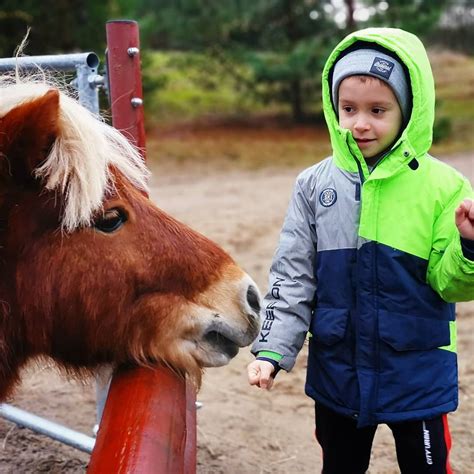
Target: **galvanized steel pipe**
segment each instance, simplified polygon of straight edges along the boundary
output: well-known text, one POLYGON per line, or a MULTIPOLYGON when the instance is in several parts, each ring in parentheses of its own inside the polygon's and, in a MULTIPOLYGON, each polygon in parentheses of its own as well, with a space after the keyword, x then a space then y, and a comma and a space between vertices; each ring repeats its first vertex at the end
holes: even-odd
POLYGON ((54 55, 30 56, 7 58, 0 58, 0 73, 11 72, 17 69, 23 72, 33 72, 36 70, 40 70, 56 72, 76 72, 76 79, 72 82, 78 91, 79 103, 97 115, 99 115, 99 103, 97 86, 103 84, 106 80, 97 74, 97 69, 99 65, 99 58, 96 53, 92 52, 83 53, 54 55))
POLYGON ((99 64, 99 59, 96 53, 92 52, 88 52, 84 53, 69 54, 55 55, 50 55, 34 56, 32 57, 26 56, 10 58, 0 58, 0 72, 4 72, 14 70, 18 67, 24 70, 44 69, 60 71, 74 71, 76 67, 84 66, 93 69, 97 68, 99 64))
POLYGON ((12 422, 54 439, 82 451, 91 454, 95 444, 95 439, 84 434, 68 428, 56 423, 32 414, 28 412, 7 404, 0 404, 0 416, 5 419, 12 422))

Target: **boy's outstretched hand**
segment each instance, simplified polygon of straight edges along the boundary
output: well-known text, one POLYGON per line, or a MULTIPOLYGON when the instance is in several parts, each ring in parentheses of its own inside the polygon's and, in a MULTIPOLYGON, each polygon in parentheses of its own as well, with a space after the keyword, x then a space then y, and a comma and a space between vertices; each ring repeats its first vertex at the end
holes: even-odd
POLYGON ((252 362, 247 366, 248 382, 252 385, 256 385, 260 388, 270 390, 273 384, 274 378, 271 376, 275 369, 273 365, 269 362, 261 360, 256 360, 252 362))
POLYGON ((458 207, 455 212, 455 222, 461 236, 466 239, 474 240, 474 201, 471 199, 464 199, 458 207))

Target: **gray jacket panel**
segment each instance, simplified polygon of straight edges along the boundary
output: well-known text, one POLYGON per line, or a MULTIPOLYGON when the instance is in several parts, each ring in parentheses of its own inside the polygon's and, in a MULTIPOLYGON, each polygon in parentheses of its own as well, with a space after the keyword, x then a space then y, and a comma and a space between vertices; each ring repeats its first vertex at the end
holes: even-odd
POLYGON ((297 178, 284 222, 278 247, 274 255, 269 278, 269 290, 263 302, 261 315, 262 323, 260 334, 252 348, 252 353, 256 354, 261 351, 272 351, 284 356, 278 363, 282 368, 288 371, 292 368, 308 332, 316 302, 317 281, 316 276, 317 252, 338 249, 357 248, 357 237, 360 202, 359 198, 360 190, 359 176, 337 168, 330 157, 303 171, 297 178))

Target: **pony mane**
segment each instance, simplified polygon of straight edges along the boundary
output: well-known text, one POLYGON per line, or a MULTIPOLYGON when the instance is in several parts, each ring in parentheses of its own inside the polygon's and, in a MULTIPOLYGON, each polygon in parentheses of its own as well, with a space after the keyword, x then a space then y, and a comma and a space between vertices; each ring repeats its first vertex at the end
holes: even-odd
POLYGON ((41 96, 51 89, 56 89, 60 91, 59 133, 46 160, 35 171, 35 175, 42 180, 46 188, 61 193, 64 204, 61 220, 61 227, 65 232, 70 232, 79 227, 90 225, 93 216, 101 207, 106 194, 115 190, 113 170, 117 170, 138 189, 148 192, 147 184, 149 173, 139 152, 118 130, 105 123, 102 118, 95 115, 82 106, 66 90, 65 86, 56 80, 48 79, 45 74, 21 77, 17 74, 0 77, 0 118, 16 107, 41 96))

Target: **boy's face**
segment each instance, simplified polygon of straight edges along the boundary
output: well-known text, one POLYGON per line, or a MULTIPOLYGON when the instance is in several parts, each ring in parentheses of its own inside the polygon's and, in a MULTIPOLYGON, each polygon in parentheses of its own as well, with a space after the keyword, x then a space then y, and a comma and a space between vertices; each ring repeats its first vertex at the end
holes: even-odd
POLYGON ((397 100, 391 88, 381 80, 366 76, 350 76, 342 81, 339 88, 339 100, 338 104, 339 122, 341 127, 350 130, 364 158, 371 158, 386 150, 394 141, 398 135, 402 124, 402 113, 397 100))

